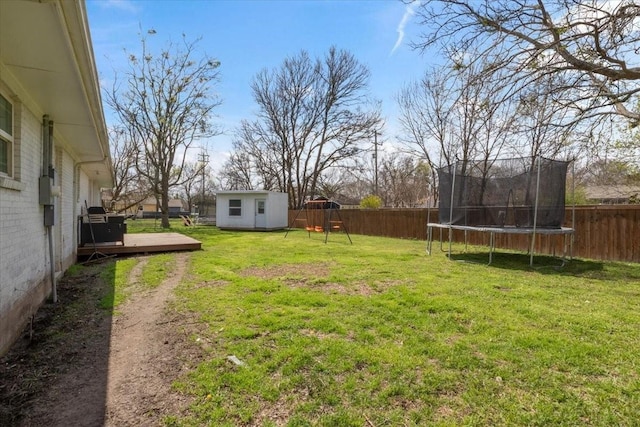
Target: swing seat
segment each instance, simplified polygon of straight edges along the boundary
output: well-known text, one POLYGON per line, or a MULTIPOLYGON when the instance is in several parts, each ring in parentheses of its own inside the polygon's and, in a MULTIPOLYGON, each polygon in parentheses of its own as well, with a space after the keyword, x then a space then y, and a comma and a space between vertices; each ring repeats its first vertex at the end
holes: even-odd
POLYGON ((318 232, 323 232, 324 230, 322 226, 315 226, 315 231, 318 232))
POLYGON ((330 226, 331 230, 336 231, 337 231, 341 230, 343 221, 330 221, 330 226))
POLYGON ((300 227, 305 229, 306 231, 311 232, 309 231, 314 231, 314 227, 307 224, 307 223, 306 219, 296 218, 295 221, 296 223, 300 223, 301 224, 300 227))

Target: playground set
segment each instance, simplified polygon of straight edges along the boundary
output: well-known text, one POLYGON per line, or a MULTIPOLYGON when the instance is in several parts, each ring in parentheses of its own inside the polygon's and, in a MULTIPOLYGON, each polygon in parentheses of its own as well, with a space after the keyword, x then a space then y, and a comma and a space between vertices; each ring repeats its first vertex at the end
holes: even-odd
POLYGON ((324 242, 327 243, 329 237, 329 233, 343 231, 351 244, 353 244, 346 226, 340 215, 340 205, 337 203, 328 199, 321 198, 321 199, 310 200, 306 202, 301 206, 285 234, 285 238, 294 226, 299 225, 307 231, 310 239, 312 233, 324 233, 325 237, 324 242))

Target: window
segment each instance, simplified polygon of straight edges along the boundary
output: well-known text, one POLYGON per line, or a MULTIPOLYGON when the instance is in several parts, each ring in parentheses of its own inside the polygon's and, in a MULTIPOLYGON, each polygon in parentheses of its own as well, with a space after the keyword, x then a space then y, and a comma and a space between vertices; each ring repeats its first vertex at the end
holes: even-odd
POLYGON ((12 175, 12 159, 13 137, 13 106, 4 96, 0 94, 0 175, 12 175))
POLYGON ((241 199, 232 199, 230 200, 229 201, 229 216, 241 216, 242 214, 242 203, 241 199))

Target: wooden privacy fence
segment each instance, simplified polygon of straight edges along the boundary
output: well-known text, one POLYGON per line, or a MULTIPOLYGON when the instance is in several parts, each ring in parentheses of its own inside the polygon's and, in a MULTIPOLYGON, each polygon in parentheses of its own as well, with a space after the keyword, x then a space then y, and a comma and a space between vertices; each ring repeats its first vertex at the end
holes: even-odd
MULTIPOLYGON (((617 261, 640 262, 640 205, 596 205, 575 207, 575 224, 572 224, 573 209, 567 207, 564 226, 575 228, 573 242, 573 257, 617 261)), ((438 222, 438 209, 379 209, 373 210, 345 209, 338 212, 347 227, 350 234, 356 234, 426 240, 428 222, 438 222)), ((525 251, 529 249, 529 237, 525 235, 507 234, 498 234, 496 238, 496 248, 525 251)), ((562 251, 563 237, 558 235, 545 236, 537 235, 535 253, 560 255, 562 251)), ((477 232, 467 232, 467 243, 474 245, 488 245, 488 234, 477 232)), ((453 235, 456 242, 464 242, 465 236, 463 231, 455 231, 453 235)), ((299 211, 291 210, 289 214, 289 225, 299 211)), ((439 230, 433 229, 434 240, 438 240, 440 235, 439 230)), ((448 232, 444 231, 443 238, 448 241, 448 232)))

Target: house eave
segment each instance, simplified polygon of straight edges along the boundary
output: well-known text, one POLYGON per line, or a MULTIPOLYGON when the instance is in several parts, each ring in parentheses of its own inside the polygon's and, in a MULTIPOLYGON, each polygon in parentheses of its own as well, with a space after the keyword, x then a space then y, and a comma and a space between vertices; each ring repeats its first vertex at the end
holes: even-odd
POLYGON ((113 186, 113 171, 97 74, 84 2, 56 0, 41 2, 20 0, 16 1, 0 1, 0 77, 11 83, 22 101, 36 114, 47 115, 54 123, 54 138, 65 146, 74 159, 94 182, 103 187, 113 186))

